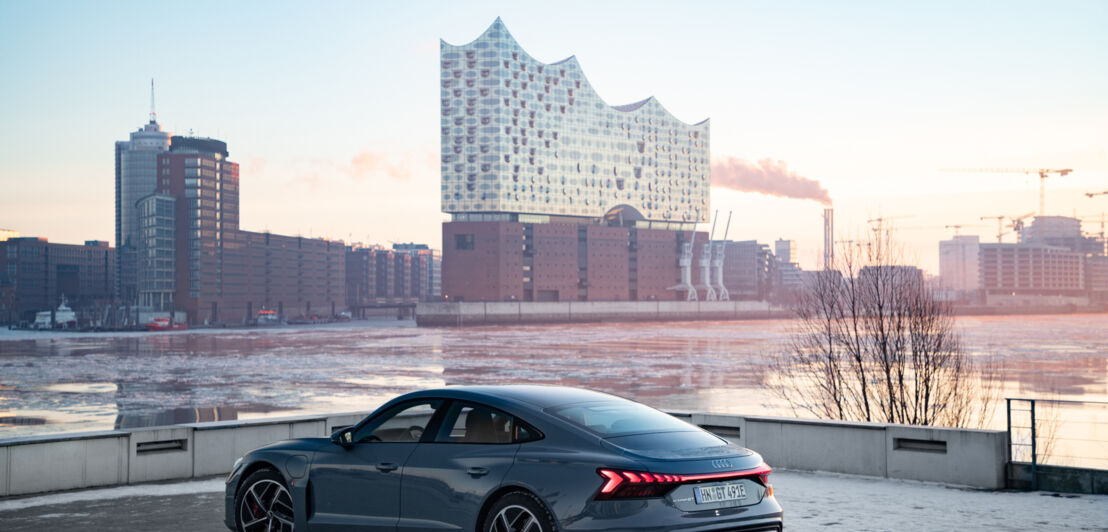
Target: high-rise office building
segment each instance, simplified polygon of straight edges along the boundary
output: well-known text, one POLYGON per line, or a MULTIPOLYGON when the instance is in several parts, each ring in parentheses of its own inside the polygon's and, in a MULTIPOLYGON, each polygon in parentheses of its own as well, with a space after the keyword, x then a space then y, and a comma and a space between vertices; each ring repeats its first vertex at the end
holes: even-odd
POLYGON ((780 263, 798 263, 798 258, 795 240, 777 239, 774 244, 774 255, 776 260, 780 263))
POLYGON ((975 235, 955 235, 952 239, 939 242, 939 252, 940 286, 942 290, 961 292, 977 291, 980 287, 979 262, 979 256, 980 238, 975 235))
POLYGON ((149 122, 131 134, 129 140, 115 142, 115 238, 116 254, 114 295, 129 305, 135 303, 138 298, 137 286, 138 232, 137 201, 155 192, 157 185, 157 156, 169 149, 171 134, 161 129, 152 110, 149 122))
POLYGON ((154 310, 184 310, 192 323, 242 323, 251 321, 259 310, 270 309, 289 317, 331 315, 345 307, 345 246, 342 242, 243 231, 239 227, 239 164, 229 161, 226 143, 212 139, 174 136, 170 150, 157 156, 157 190, 138 201, 141 233, 137 248, 141 256, 137 278, 141 304, 154 310))
POLYGON ((601 300, 684 299, 684 295, 667 289, 678 282, 677 259, 682 244, 693 240, 696 224, 709 221, 709 121, 689 124, 674 118, 653 97, 619 107, 606 104, 590 85, 575 57, 546 64, 527 55, 498 18, 481 36, 466 45, 440 44, 442 210, 453 217, 443 228, 443 296, 456 300, 601 300))
POLYGON ((727 241, 725 245, 725 257, 723 265, 723 284, 727 287, 731 299, 744 300, 767 300, 773 291, 777 265, 767 245, 751 240, 749 241, 727 241))

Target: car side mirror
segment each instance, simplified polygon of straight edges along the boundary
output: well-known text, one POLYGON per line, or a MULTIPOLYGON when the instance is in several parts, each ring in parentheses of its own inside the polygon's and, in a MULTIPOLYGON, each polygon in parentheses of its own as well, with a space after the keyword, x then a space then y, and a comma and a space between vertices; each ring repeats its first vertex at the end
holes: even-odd
POLYGON ((352 437, 353 427, 349 427, 342 430, 335 432, 331 437, 332 442, 345 448, 348 448, 353 445, 352 437))

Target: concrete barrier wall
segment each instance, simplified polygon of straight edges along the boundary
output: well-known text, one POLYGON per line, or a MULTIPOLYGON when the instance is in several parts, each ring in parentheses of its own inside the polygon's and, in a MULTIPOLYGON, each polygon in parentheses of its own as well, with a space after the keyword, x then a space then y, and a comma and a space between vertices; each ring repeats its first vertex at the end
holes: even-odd
POLYGON ((613 302, 591 301, 567 301, 561 302, 446 302, 419 303, 416 308, 416 323, 423 326, 469 326, 530 323, 593 322, 748 319, 789 317, 790 313, 785 309, 760 301, 726 301, 704 302, 666 301, 631 301, 613 302))
MULTIPOLYGON (((357 423, 367 412, 342 414, 203 423, 141 429, 22 438, 0 441, 0 497, 94 487, 204 477, 228 473, 235 460, 250 450, 277 441, 299 437, 325 437, 340 428, 357 423)), ((777 468, 833 472, 930 481, 989 489, 1004 488, 1007 436, 1004 432, 762 417, 691 413, 674 413, 732 441, 761 453, 770 465, 777 468)))
POLYGON ((32 437, 0 441, 0 497, 104 486, 205 477, 228 473, 236 459, 252 449, 281 440, 302 437, 326 437, 338 428, 355 424, 366 416, 368 411, 322 416, 304 416, 255 420, 187 424, 167 427, 32 437))
POLYGON ((1006 486, 1007 432, 1001 431, 924 427, 886 424, 812 420, 784 418, 683 413, 690 421, 739 444, 759 452, 771 466, 789 469, 832 472, 927 481, 989 489, 1000 489, 1006 486))

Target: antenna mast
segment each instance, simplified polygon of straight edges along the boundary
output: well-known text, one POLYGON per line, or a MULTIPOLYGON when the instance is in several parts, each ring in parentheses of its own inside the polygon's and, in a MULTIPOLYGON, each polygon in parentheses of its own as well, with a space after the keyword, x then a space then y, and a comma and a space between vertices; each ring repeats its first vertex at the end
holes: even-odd
POLYGON ((154 80, 152 77, 151 82, 150 105, 150 122, 152 123, 156 122, 155 99, 154 80))

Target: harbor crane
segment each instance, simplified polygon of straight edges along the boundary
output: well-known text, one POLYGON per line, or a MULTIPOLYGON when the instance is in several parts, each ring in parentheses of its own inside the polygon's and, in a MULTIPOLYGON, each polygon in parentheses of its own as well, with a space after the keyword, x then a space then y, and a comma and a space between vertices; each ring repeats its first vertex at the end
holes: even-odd
POLYGON ((943 169, 943 171, 950 172, 965 172, 984 173, 1038 175, 1040 179, 1039 210, 1039 215, 1045 215, 1045 181, 1051 174, 1056 174, 1060 177, 1065 176, 1073 172, 1073 169, 1017 168, 963 168, 959 169, 943 169))
POLYGON ((698 264, 700 267, 700 281, 703 287, 705 294, 704 301, 717 301, 717 293, 711 282, 712 242, 716 225, 718 221, 718 209, 713 217, 712 228, 707 242, 702 245, 700 257, 698 264))
MULTIPOLYGON (((729 211, 723 239, 716 241, 711 241, 713 256, 711 261, 712 283, 715 287, 718 301, 729 301, 729 292, 723 283, 723 268, 725 256, 728 232, 733 211, 729 211)), ((713 221, 713 235, 715 224, 713 221)))

